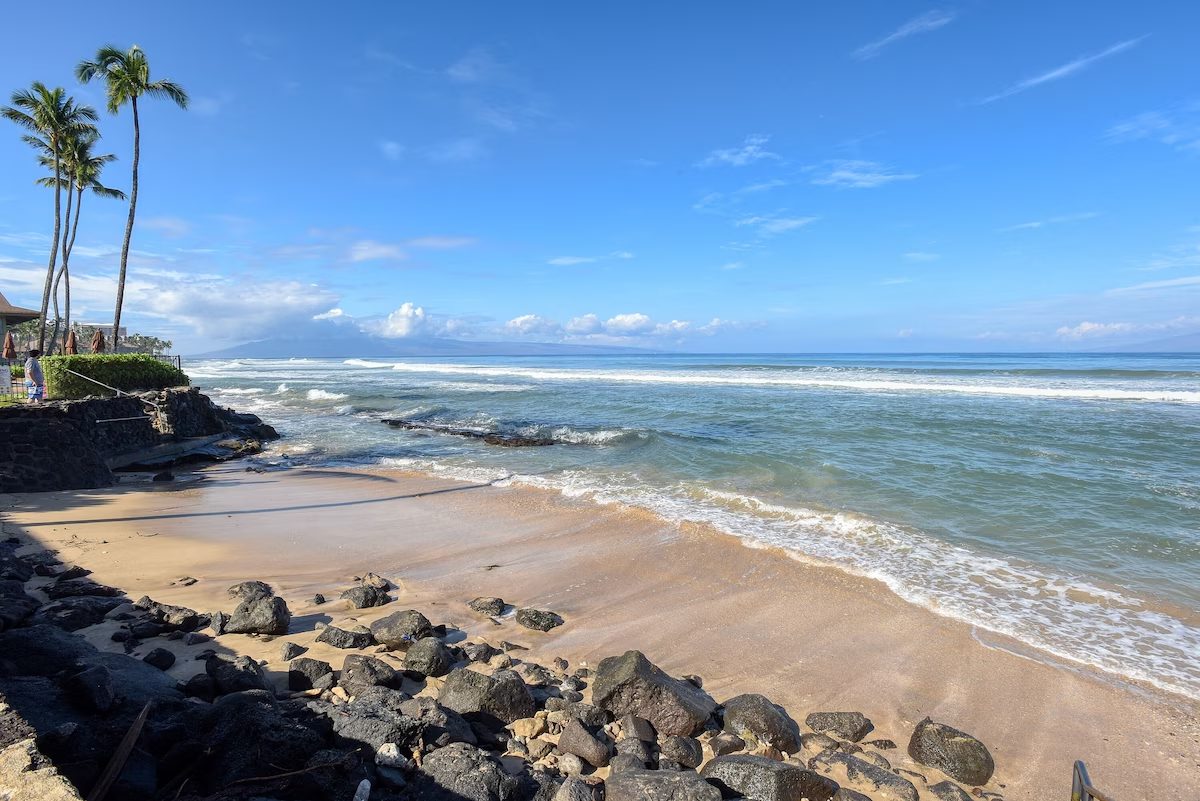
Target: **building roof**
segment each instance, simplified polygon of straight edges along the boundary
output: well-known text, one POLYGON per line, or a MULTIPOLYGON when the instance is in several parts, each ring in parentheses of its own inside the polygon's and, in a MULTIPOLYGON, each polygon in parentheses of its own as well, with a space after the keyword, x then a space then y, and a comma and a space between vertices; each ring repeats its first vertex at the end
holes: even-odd
POLYGON ((0 316, 2 316, 7 324, 15 324, 39 318, 41 313, 35 310, 14 306, 8 302, 4 295, 0 292, 0 316))

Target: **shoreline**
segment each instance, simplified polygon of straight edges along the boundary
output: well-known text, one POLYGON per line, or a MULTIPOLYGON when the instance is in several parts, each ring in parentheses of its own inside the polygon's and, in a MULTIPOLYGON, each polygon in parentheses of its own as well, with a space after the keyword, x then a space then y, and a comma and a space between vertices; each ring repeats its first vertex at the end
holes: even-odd
MULTIPOLYGON (((206 470, 172 487, 122 485, 110 490, 4 497, 8 522, 92 570, 94 580, 196 609, 219 608, 225 586, 251 577, 273 583, 301 619, 370 620, 400 608, 417 608, 481 637, 515 639, 541 660, 563 655, 576 665, 636 647, 672 673, 700 673, 718 701, 741 692, 763 692, 798 718, 818 709, 856 709, 875 721, 879 735, 903 741, 915 722, 927 714, 970 732, 992 748, 1005 798, 1040 798, 1067 794, 1072 760, 1085 759, 1098 786, 1124 800, 1200 793, 1200 705, 1189 699, 1121 681, 1085 666, 1030 657, 1024 645, 901 599, 881 582, 797 558, 781 549, 758 547, 700 524, 675 526, 649 513, 571 499, 545 489, 464 484, 432 476, 390 472, 301 469, 255 474, 229 467, 206 470), (506 623, 498 628, 465 610, 465 602, 481 594, 558 611, 568 623, 544 636, 506 623), (314 607, 304 599, 319 591, 332 599, 366 570, 401 580, 396 602, 377 610, 345 610, 341 600, 314 607), (190 587, 169 585, 184 574, 201 579, 190 587)), ((220 638, 221 644, 260 659, 276 660, 277 647, 237 635, 220 638)), ((107 650, 120 649, 99 631, 88 638, 107 650)), ((182 659, 171 673, 181 679, 196 666, 182 659)), ((288 637, 309 646, 314 630, 288 637)))

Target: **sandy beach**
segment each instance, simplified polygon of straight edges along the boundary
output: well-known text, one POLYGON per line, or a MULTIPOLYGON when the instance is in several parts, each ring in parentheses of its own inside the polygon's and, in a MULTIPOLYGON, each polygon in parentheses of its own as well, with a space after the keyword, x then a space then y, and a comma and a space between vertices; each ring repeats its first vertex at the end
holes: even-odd
MULTIPOLYGON (((308 470, 250 473, 231 465, 200 472, 169 485, 126 484, 107 490, 0 496, 6 534, 26 534, 93 572, 93 579, 139 596, 207 611, 231 607, 224 588, 247 578, 270 582, 295 615, 288 639, 311 648, 309 655, 339 664, 344 653, 314 641, 317 622, 368 621, 397 609, 414 608, 469 635, 521 644, 540 660, 561 656, 579 665, 636 647, 673 674, 698 673, 718 702, 740 692, 762 692, 801 721, 812 710, 858 710, 873 720, 876 737, 892 738, 903 748, 915 723, 927 715, 970 732, 989 746, 998 767, 989 787, 1011 800, 1068 798, 1072 760, 1085 759, 1097 786, 1121 800, 1200 797, 1200 704, 1031 653, 1019 644, 907 603, 879 583, 801 562, 782 552, 752 548, 706 528, 673 526, 649 514, 564 498, 553 492, 462 483, 417 474, 308 470), (523 629, 507 618, 500 626, 467 610, 466 601, 483 594, 559 612, 567 624, 546 634, 523 629), (397 601, 378 610, 350 610, 337 594, 368 570, 398 582, 397 601), (332 600, 318 607, 309 600, 318 591, 332 600), (199 580, 188 587, 176 582, 185 575, 199 580)), ((231 634, 218 639, 221 647, 269 661, 267 668, 282 677, 278 643, 231 634)), ((202 669, 201 662, 180 658, 170 672, 181 679, 202 669)), ((102 625, 87 633, 97 646, 119 651, 102 625)))

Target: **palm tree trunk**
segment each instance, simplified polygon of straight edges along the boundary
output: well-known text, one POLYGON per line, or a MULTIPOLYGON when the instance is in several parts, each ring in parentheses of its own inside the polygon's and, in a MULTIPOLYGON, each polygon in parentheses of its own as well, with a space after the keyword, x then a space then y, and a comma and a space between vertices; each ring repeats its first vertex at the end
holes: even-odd
POLYGON ((71 230, 69 244, 64 259, 63 267, 64 285, 64 299, 65 303, 64 316, 63 349, 65 353, 66 340, 71 330, 71 308, 70 277, 68 264, 70 255, 72 254, 79 223, 82 205, 82 199, 84 191, 82 185, 76 189, 77 196, 74 221, 71 230))
POLYGON ((129 211, 121 255, 112 339, 112 349, 115 354, 117 350, 124 291, 126 278, 128 256, 135 215, 138 192, 138 171, 140 152, 140 133, 136 94, 131 99, 134 133, 134 142, 132 166, 132 176, 129 211))
POLYGON ((59 148, 59 139, 58 135, 51 135, 51 143, 54 153, 55 191, 55 199, 54 212, 55 216, 52 243, 41 305, 41 314, 39 330, 38 350, 44 350, 46 335, 46 320, 60 239, 61 223, 61 170, 59 148))
POLYGON ((73 182, 68 188, 64 230, 61 243, 62 251, 62 263, 55 276, 52 291, 52 300, 55 318, 52 333, 50 337, 51 348, 53 349, 58 341, 58 337, 61 323, 60 309, 58 300, 60 283, 67 267, 69 252, 67 232, 71 230, 73 191, 73 182))

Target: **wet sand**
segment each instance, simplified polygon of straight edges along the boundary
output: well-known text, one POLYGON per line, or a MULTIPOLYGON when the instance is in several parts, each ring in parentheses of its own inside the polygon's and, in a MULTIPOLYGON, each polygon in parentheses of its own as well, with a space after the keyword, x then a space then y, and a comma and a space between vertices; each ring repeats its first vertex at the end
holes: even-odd
MULTIPOLYGON (((752 548, 703 527, 677 527, 644 513, 574 501, 545 491, 475 485, 412 474, 301 470, 255 474, 228 465, 203 472, 200 480, 79 492, 0 497, 6 530, 29 535, 129 594, 208 611, 233 607, 223 590, 236 581, 262 578, 286 599, 294 614, 292 640, 339 667, 346 653, 314 642, 316 622, 368 621, 410 606, 474 636, 526 645, 538 661, 561 655, 577 665, 637 647, 671 673, 698 673, 717 701, 748 691, 765 693, 800 721, 812 710, 858 710, 875 721, 874 737, 892 738, 903 749, 915 723, 927 715, 970 732, 990 746, 998 768, 988 788, 1010 799, 1067 799, 1073 760, 1084 758, 1098 787, 1121 801, 1200 798, 1200 704, 1051 660, 1008 640, 905 602, 877 582, 797 561, 784 553, 752 548), (548 633, 527 631, 508 618, 500 626, 467 610, 464 602, 483 594, 560 613, 567 624, 548 633), (336 596, 367 570, 399 582, 396 602, 377 610, 350 610, 336 596), (318 591, 332 600, 317 607, 308 600, 318 591), (199 579, 192 587, 173 583, 185 575, 199 579)), ((218 646, 271 661, 267 669, 280 671, 279 642, 227 634, 218 646)), ((170 671, 182 679, 201 668, 188 647, 172 643, 182 657, 170 671)), ((100 626, 89 635, 101 647, 119 650, 100 626)))

